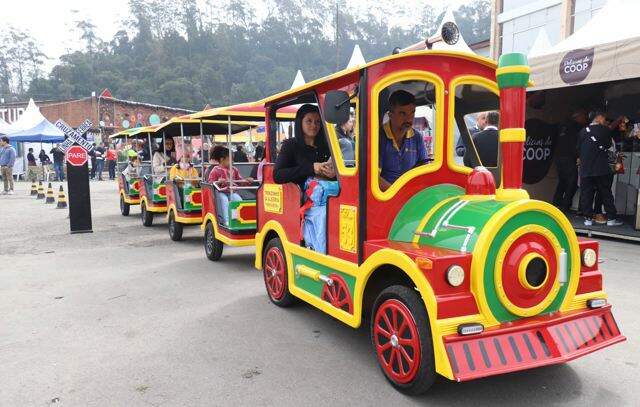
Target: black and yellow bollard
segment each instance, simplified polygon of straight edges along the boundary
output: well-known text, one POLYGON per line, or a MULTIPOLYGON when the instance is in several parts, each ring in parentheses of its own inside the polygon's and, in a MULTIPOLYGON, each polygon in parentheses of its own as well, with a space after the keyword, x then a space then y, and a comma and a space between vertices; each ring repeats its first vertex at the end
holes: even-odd
POLYGON ((49 183, 48 186, 46 195, 46 199, 45 203, 48 204, 50 204, 55 203, 55 199, 51 183, 49 183))
POLYGON ((45 197, 43 185, 42 186, 42 181, 39 181, 39 182, 37 190, 37 199, 44 199, 45 197))
POLYGON ((30 195, 33 196, 38 194, 38 188, 35 182, 32 182, 31 188, 30 195))
POLYGON ((62 185, 60 185, 59 189, 57 206, 55 207, 58 209, 67 208, 67 202, 65 194, 62 185))

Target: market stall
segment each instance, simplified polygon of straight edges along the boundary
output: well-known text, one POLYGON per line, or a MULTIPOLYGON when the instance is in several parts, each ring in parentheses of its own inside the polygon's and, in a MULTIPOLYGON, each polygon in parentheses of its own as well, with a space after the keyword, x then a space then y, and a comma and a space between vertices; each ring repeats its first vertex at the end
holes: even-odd
MULTIPOLYGON (((623 115, 631 120, 630 125, 640 121, 640 26, 636 20, 640 12, 640 2, 633 0, 611 0, 589 22, 571 36, 552 47, 538 46, 530 57, 531 76, 534 86, 529 89, 527 100, 527 123, 528 137, 525 149, 525 169, 524 180, 532 197, 548 201, 552 200, 557 180, 554 164, 554 151, 558 150, 561 141, 557 136, 560 126, 571 118, 572 113, 579 109, 602 109, 612 118, 623 115)), ((617 140, 617 148, 623 155, 625 172, 615 175, 613 188, 617 210, 625 221, 625 225, 616 228, 601 226, 585 227, 579 217, 573 219, 575 229, 592 234, 608 235, 640 240, 640 216, 638 212, 638 199, 640 155, 640 140, 631 129, 617 140)), ((577 209, 577 193, 574 199, 573 209, 577 209)))

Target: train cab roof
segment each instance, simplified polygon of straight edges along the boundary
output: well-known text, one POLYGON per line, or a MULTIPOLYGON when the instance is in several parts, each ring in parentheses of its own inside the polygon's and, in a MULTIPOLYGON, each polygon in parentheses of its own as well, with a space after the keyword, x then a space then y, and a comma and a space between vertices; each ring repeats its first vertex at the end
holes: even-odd
POLYGON ((395 70, 393 65, 397 65, 397 70, 403 69, 403 63, 407 58, 420 57, 445 56, 472 61, 495 70, 497 67, 497 62, 491 59, 474 54, 457 51, 425 50, 421 51, 413 51, 396 54, 380 58, 370 62, 365 65, 342 70, 332 74, 309 82, 303 85, 274 95, 259 101, 265 105, 282 103, 287 104, 287 100, 291 100, 291 103, 313 103, 316 101, 310 96, 304 97, 306 92, 324 84, 334 82, 338 83, 353 77, 361 71, 370 69, 384 63, 390 65, 386 68, 386 72, 395 70))

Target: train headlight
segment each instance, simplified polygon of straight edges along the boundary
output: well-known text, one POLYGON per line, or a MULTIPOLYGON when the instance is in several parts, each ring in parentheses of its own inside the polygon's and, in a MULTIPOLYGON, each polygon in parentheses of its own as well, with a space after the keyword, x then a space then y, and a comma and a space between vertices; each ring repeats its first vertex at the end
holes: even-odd
POLYGON ((451 286, 456 287, 460 286, 464 282, 465 274, 464 270, 461 266, 457 265, 452 265, 447 269, 446 273, 446 277, 447 281, 451 286))
POLYGON ((597 259, 597 255, 595 250, 590 248, 586 248, 582 253, 582 262, 584 266, 589 267, 593 267, 596 263, 597 259))
POLYGON ((483 324, 477 323, 465 323, 467 324, 462 324, 458 326, 457 331, 459 335, 464 335, 462 336, 478 334, 483 332, 484 328, 483 324))

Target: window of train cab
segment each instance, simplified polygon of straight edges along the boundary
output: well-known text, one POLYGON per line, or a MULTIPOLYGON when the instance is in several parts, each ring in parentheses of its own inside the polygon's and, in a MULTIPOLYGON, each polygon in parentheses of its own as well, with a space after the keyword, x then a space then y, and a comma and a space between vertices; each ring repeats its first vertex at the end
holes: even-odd
MULTIPOLYGON (((345 177, 351 177, 356 175, 358 166, 359 128, 359 87, 357 83, 352 83, 345 86, 332 88, 331 90, 342 91, 346 92, 350 97, 349 103, 350 109, 349 119, 344 123, 333 124, 326 121, 324 123, 337 174, 340 178, 345 177)), ((325 93, 319 93, 319 99, 324 102, 325 93)), ((325 104, 321 103, 321 107, 325 104)))
POLYGON ((451 113, 449 117, 449 137, 448 160, 449 168, 457 173, 469 174, 475 166, 483 166, 491 171, 497 186, 500 186, 500 153, 498 132, 485 132, 479 136, 481 130, 486 127, 485 121, 489 112, 499 112, 499 91, 495 82, 479 76, 461 76, 453 79, 449 85, 449 109, 451 113))
POLYGON ((319 90, 318 95, 321 109, 324 109, 326 93, 330 91, 344 91, 349 97, 350 114, 347 122, 334 124, 324 120, 324 126, 328 140, 339 186, 339 195, 328 198, 327 205, 327 254, 352 262, 358 262, 358 246, 359 192, 360 194, 358 173, 359 157, 359 147, 361 140, 359 100, 361 96, 359 86, 359 75, 357 71, 349 75, 328 83, 319 90))
MULTIPOLYGON (((444 84, 439 76, 429 72, 412 70, 395 72, 381 79, 372 87, 371 98, 371 151, 370 170, 372 175, 371 180, 371 192, 377 201, 387 201, 391 199, 411 181, 417 177, 437 171, 442 165, 443 152, 444 110, 444 84), (412 122, 407 121, 406 140, 416 135, 420 138, 424 147, 405 142, 399 146, 393 137, 389 115, 392 111, 389 101, 390 96, 399 91, 404 91, 411 94, 415 100, 415 114, 412 122), (388 147, 387 143, 383 143, 385 136, 393 143, 394 152, 390 147, 385 151, 399 154, 393 159, 400 160, 399 169, 394 175, 383 169, 381 147, 388 147), (412 168, 402 168, 415 158, 404 154, 416 154, 416 162, 412 168), (388 179, 391 175, 395 179, 388 179), (382 177, 386 173, 386 178, 382 177)), ((404 117, 408 114, 403 108, 398 114, 404 117)))

